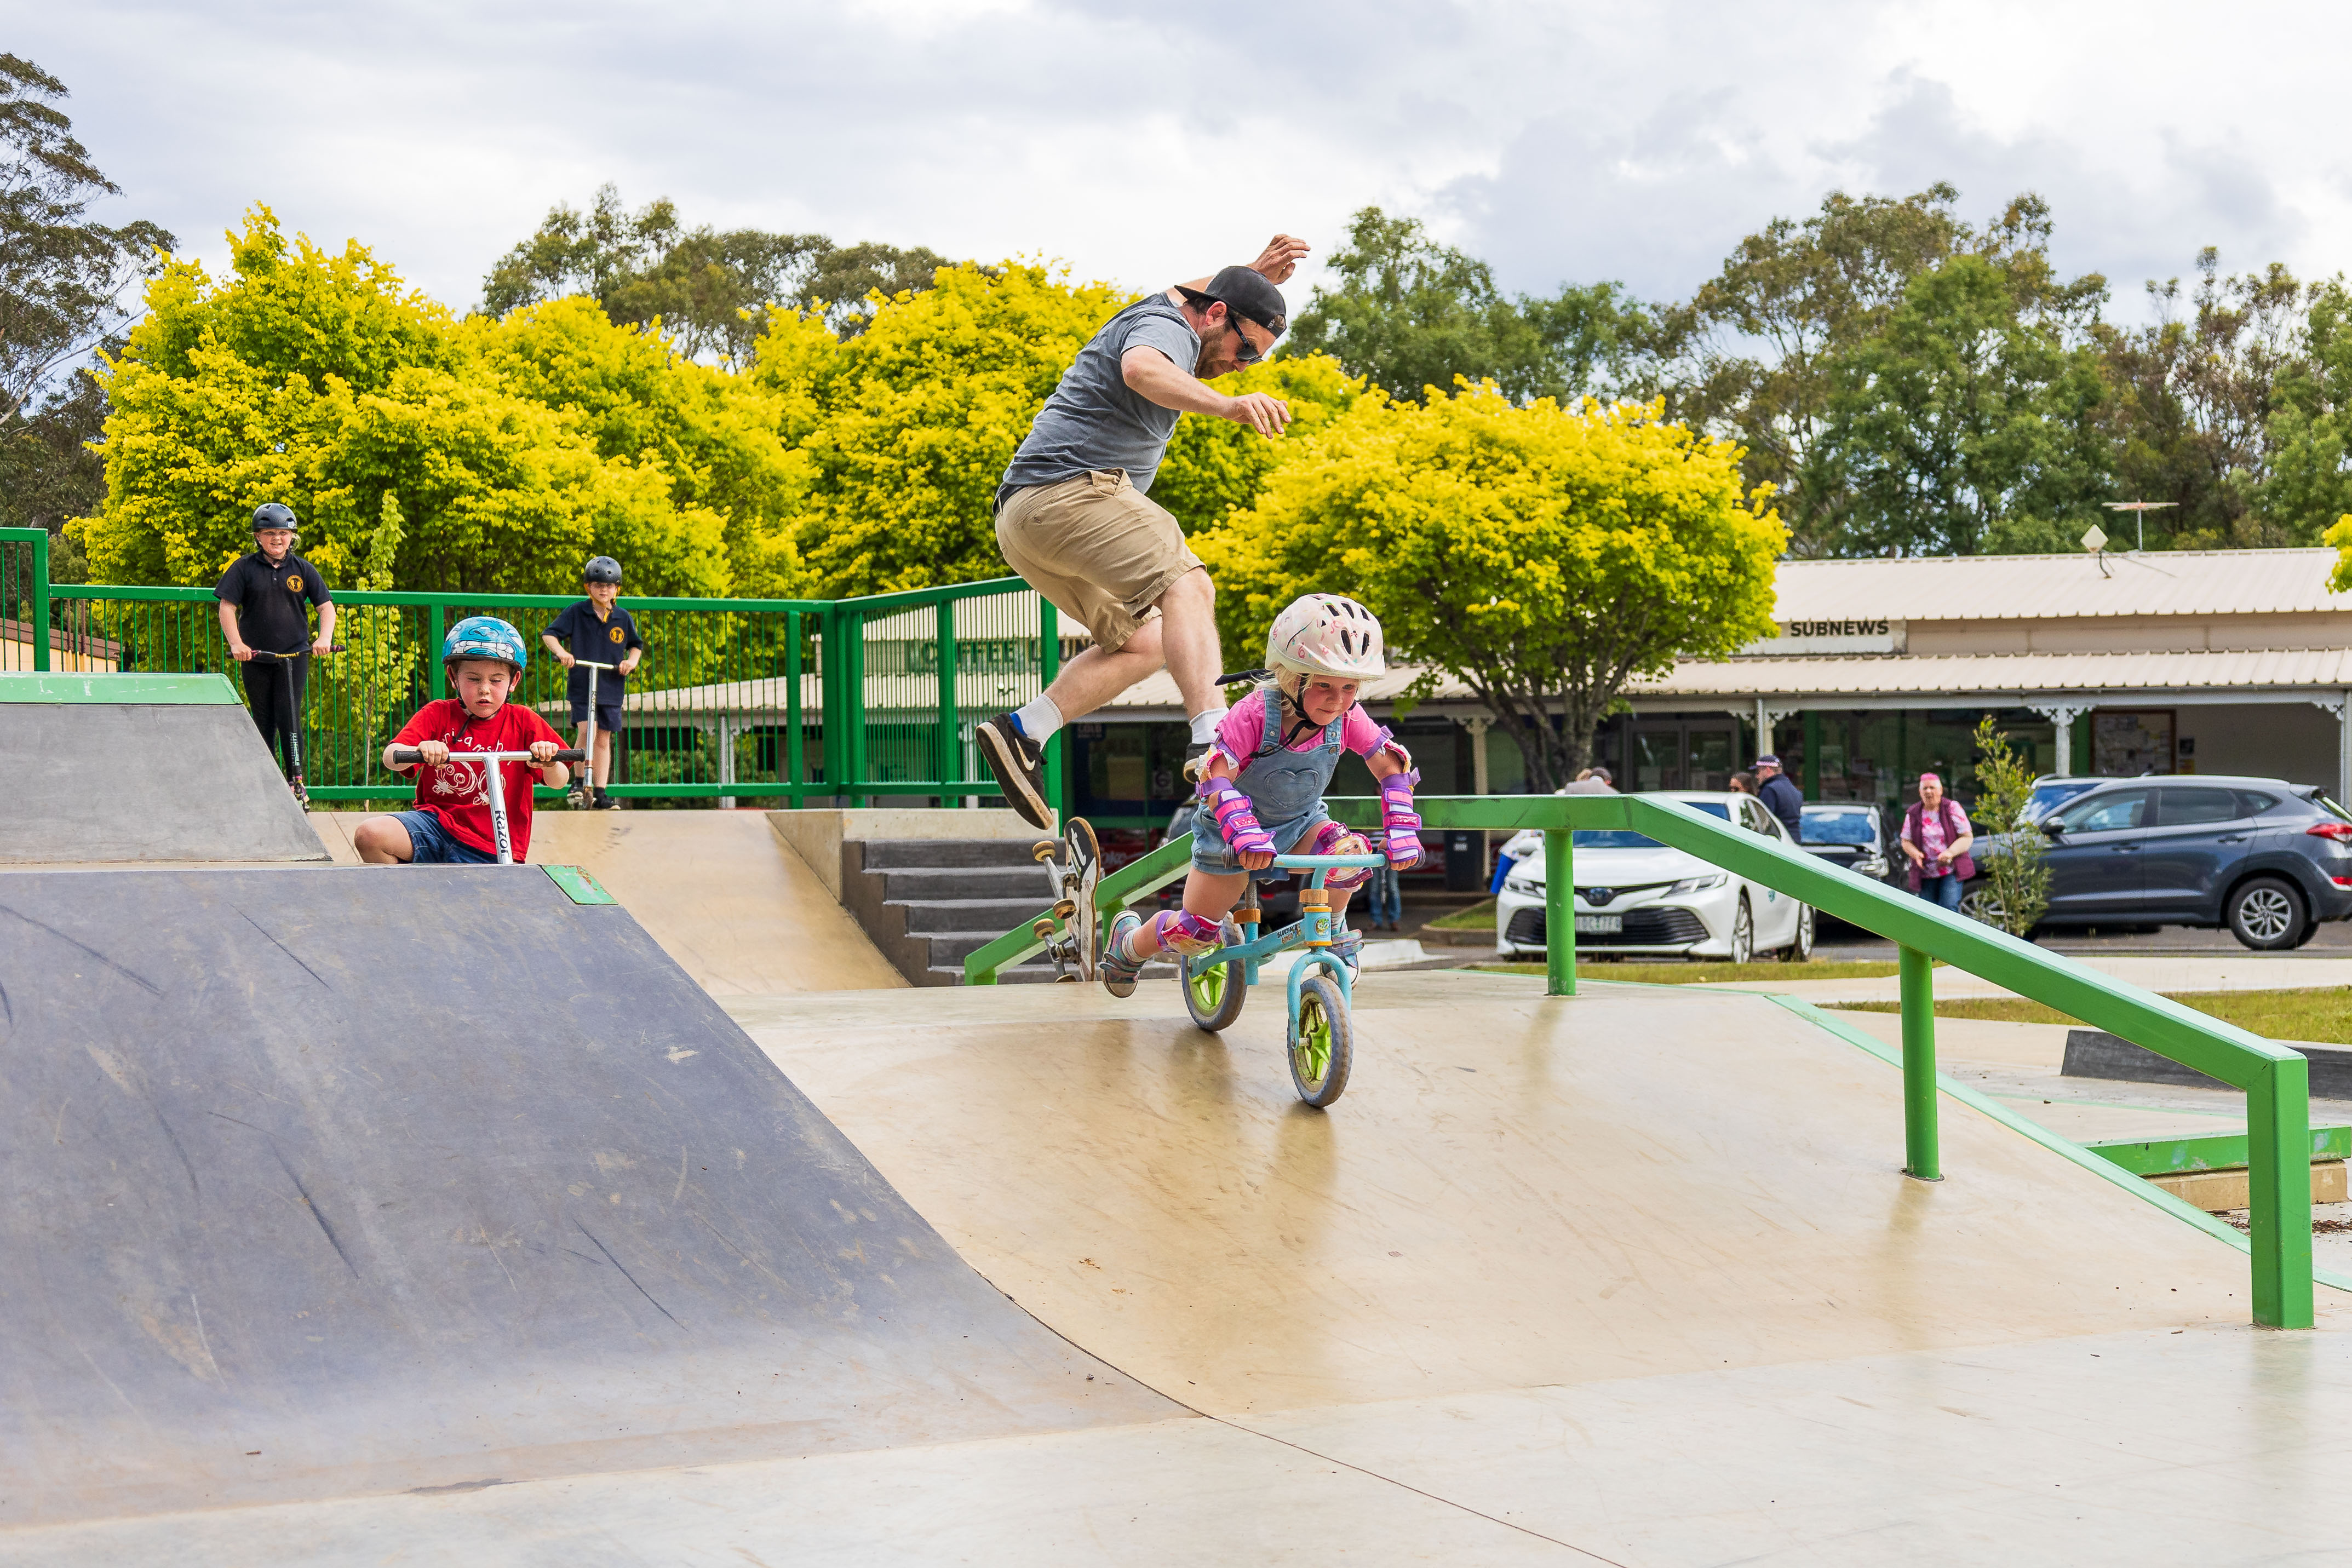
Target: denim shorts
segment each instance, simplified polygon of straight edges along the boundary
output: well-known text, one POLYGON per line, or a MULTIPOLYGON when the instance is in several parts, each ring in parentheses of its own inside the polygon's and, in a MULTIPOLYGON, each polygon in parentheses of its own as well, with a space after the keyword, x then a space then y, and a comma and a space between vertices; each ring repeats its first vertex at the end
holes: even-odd
POLYGON ((451 836, 436 813, 423 810, 413 810, 391 814, 406 829, 413 847, 412 864, 480 864, 496 862, 496 855, 462 841, 451 836))
MULTIPOLYGON (((600 700, 595 704, 596 720, 600 733, 612 733, 621 728, 621 704, 616 701, 609 703, 600 700)), ((571 701, 570 721, 575 727, 586 722, 589 705, 584 697, 571 701)))

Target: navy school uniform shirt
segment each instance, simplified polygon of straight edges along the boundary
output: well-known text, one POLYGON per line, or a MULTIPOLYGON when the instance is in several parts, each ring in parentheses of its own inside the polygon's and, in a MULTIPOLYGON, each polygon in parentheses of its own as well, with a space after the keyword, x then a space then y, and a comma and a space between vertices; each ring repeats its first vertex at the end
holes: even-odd
MULTIPOLYGON (((545 634, 554 637, 577 659, 617 666, 630 651, 643 649, 646 645, 627 611, 615 604, 608 616, 601 617, 593 601, 583 599, 562 611, 545 629, 545 634)), ((615 670, 596 671, 596 700, 600 706, 618 701, 625 691, 625 680, 615 670)), ((573 701, 586 701, 591 671, 574 666, 569 673, 567 696, 573 701)))
POLYGON ((216 585, 215 599, 237 607, 239 632, 247 645, 259 651, 290 654, 307 652, 312 640, 308 608, 331 602, 331 596, 316 569, 291 550, 274 565, 257 549, 234 561, 216 585))

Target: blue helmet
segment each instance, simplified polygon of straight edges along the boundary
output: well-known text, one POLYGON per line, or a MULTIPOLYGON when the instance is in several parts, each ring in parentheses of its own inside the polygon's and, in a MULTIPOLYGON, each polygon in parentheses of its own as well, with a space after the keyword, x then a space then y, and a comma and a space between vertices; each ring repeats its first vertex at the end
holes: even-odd
POLYGON ((442 657, 445 664, 464 659, 493 659, 511 664, 519 677, 527 666, 527 647, 520 632, 509 622, 495 617, 477 615, 466 618, 449 630, 443 643, 442 657))

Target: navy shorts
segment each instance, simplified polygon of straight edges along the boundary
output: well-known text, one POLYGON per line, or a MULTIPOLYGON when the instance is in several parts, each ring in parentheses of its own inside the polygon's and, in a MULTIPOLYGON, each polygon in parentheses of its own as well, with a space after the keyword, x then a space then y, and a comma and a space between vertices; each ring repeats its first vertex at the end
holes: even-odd
MULTIPOLYGON (((617 732, 621 724, 621 706, 617 701, 608 704, 600 700, 595 706, 597 726, 600 733, 617 732)), ((572 700, 570 723, 576 727, 586 722, 589 703, 583 698, 572 700)))
POLYGON ((413 847, 412 864, 478 864, 496 862, 496 855, 453 838, 434 811, 413 810, 391 814, 406 829, 413 847))

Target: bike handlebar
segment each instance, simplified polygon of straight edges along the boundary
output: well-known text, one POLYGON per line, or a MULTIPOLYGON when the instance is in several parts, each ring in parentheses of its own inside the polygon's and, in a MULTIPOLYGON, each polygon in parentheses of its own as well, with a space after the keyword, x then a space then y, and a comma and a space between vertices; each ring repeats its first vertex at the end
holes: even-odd
MULTIPOLYGON (((500 761, 515 760, 529 761, 532 759, 527 751, 480 752, 452 752, 452 761, 482 759, 500 761)), ((394 747, 391 753, 394 765, 422 764, 424 759, 416 747, 394 747)), ((585 760, 586 753, 582 749, 571 748, 558 751, 550 760, 553 762, 574 762, 585 760)))
POLYGON ((1278 854, 1274 857, 1273 865, 1279 868, 1321 870, 1363 867, 1371 868, 1388 864, 1387 856, 1381 854, 1348 855, 1278 854))

